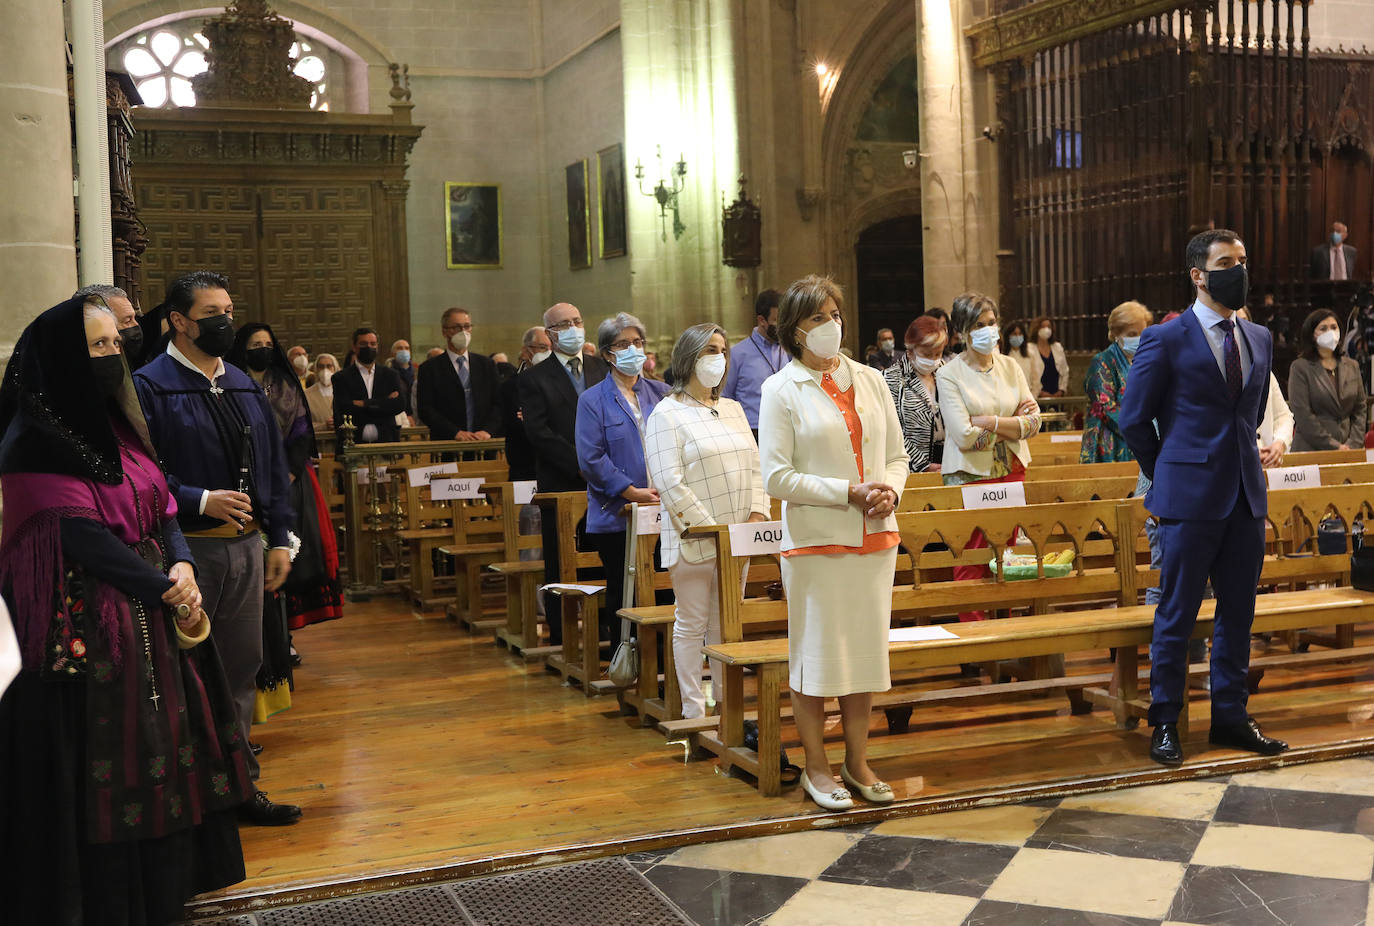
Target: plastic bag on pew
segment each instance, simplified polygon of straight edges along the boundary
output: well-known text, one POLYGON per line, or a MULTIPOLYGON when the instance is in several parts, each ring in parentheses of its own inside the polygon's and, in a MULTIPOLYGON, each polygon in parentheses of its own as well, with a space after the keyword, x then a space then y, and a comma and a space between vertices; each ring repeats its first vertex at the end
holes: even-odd
MULTIPOLYGON (((1017 554, 1008 549, 1004 551, 1001 562, 1001 571, 1006 581, 1026 580, 1039 578, 1036 557, 1030 554, 1017 554)), ((1065 577, 1071 573, 1075 556, 1074 550, 1065 550, 1045 555, 1043 563, 1045 578, 1065 577)))

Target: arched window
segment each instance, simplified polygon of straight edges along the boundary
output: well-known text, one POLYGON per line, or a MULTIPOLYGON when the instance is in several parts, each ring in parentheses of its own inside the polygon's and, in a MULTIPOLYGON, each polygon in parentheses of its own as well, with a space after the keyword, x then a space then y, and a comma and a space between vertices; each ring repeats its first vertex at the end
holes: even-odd
MULTIPOLYGON (((124 68, 132 78, 146 106, 159 108, 168 106, 191 107, 197 105, 191 78, 207 70, 205 54, 209 44, 200 31, 201 19, 186 19, 137 33, 107 51, 107 60, 112 69, 124 68)), ((310 108, 322 111, 330 110, 330 77, 343 72, 342 63, 330 48, 299 36, 290 49, 294 73, 313 83, 310 108)))

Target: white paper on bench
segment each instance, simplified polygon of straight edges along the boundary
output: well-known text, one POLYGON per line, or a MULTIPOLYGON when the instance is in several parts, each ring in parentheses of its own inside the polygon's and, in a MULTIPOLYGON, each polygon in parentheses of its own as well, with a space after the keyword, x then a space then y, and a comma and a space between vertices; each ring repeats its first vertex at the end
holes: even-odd
POLYGON ((1024 485, 1021 481, 995 484, 975 484, 962 487, 964 509, 980 509, 1010 507, 1023 507, 1027 505, 1024 485))
POLYGON ((517 481, 513 483, 513 500, 515 504, 521 505, 530 504, 537 488, 537 481, 531 480, 526 481, 517 481))
POLYGON ((485 482, 485 477, 479 476, 460 478, 436 478, 430 483, 431 491, 431 497, 434 501, 481 498, 480 486, 485 482))
POLYGON ((572 591, 581 593, 587 595, 593 595, 604 590, 605 586, 601 585, 586 585, 562 583, 553 583, 542 586, 543 589, 553 590, 572 591))
POLYGON ((459 465, 455 462, 450 462, 420 467, 416 467, 409 470, 409 482, 411 487, 420 487, 430 482, 434 476, 442 474, 457 474, 459 465))
POLYGON ((1073 434, 1052 434, 1050 439, 1051 443, 1081 443, 1081 435, 1073 434))
POLYGON ((889 629, 889 642, 908 642, 929 641, 947 639, 959 639, 959 637, 942 626, 935 625, 921 626, 889 629))
POLYGON ((1365 454, 1365 461, 1368 463, 1374 463, 1374 449, 1366 449, 1365 454))
POLYGON ((1306 465, 1304 466, 1280 468, 1267 470, 1268 481, 1270 490, 1312 487, 1321 487, 1320 467, 1316 465, 1306 465))
POLYGON ((734 556, 740 557, 777 554, 781 552, 781 545, 783 528, 781 521, 735 523, 729 526, 731 549, 734 556))
POLYGON ((661 525, 661 505, 640 505, 637 510, 638 521, 636 530, 636 534, 641 536, 659 534, 661 525))

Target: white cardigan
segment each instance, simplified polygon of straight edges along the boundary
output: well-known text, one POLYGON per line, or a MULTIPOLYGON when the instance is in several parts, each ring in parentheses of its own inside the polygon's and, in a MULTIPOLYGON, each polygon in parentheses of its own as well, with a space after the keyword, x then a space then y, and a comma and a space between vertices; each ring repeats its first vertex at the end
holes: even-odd
MULTIPOLYGON (((993 368, 987 373, 976 371, 960 357, 942 365, 936 373, 938 398, 946 430, 941 473, 964 472, 985 477, 991 474, 994 455, 991 446, 983 450, 976 449, 976 443, 986 430, 971 425, 970 418, 982 415, 1016 417, 1016 409, 1026 400, 1034 400, 1034 393, 1016 361, 1009 355, 994 354, 993 368)), ((1032 461, 1027 440, 1005 441, 1012 453, 1027 468, 1032 461)))
POLYGON ((1268 447, 1276 440, 1282 441, 1286 450, 1292 448, 1294 435, 1294 417, 1274 375, 1271 371, 1267 405, 1263 421, 1258 431, 1258 444, 1261 449, 1268 447))
MULTIPOLYGON (((1045 368, 1044 358, 1040 355, 1037 344, 1033 342, 1027 345, 1029 364, 1027 379, 1032 391, 1032 395, 1037 395, 1041 389, 1041 379, 1045 368)), ((1067 394, 1072 391, 1069 376, 1070 370, 1063 344, 1057 341, 1051 344, 1051 354, 1059 373, 1059 388, 1067 394)))
POLYGON ((855 410, 863 429, 864 470, 861 481, 855 465, 853 448, 843 414, 820 385, 819 376, 795 359, 764 382, 760 399, 759 438, 762 474, 766 493, 783 501, 783 551, 819 545, 862 546, 864 534, 897 530, 896 513, 880 520, 865 520, 861 509, 848 503, 848 487, 859 482, 881 482, 892 486, 900 495, 907 476, 908 462, 900 422, 889 390, 880 372, 840 355, 840 362, 847 366, 853 383, 855 410))

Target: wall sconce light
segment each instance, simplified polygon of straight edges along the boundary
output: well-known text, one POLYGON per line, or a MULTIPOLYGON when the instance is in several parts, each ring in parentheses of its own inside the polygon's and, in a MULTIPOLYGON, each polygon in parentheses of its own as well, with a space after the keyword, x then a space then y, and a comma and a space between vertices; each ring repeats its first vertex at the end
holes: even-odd
POLYGON ((681 223, 679 215, 678 197, 685 187, 686 161, 681 154, 678 162, 673 166, 669 178, 665 181, 661 146, 656 146, 656 156, 659 163, 659 180, 652 191, 645 191, 643 182, 645 173, 641 162, 637 159, 635 167, 635 175, 641 194, 654 198, 659 206, 663 241, 667 241, 667 213, 671 208, 673 237, 676 241, 687 228, 681 223))

